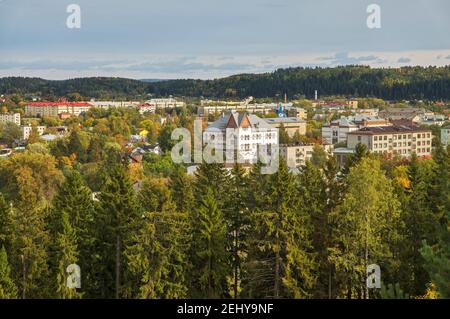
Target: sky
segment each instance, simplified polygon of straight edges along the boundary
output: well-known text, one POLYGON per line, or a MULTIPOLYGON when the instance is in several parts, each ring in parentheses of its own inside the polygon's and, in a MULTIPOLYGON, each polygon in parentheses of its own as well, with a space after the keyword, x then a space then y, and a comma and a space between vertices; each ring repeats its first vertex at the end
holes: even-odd
POLYGON ((92 76, 114 76, 141 79, 165 79, 188 78, 210 79, 241 73, 256 73, 267 72, 286 67, 330 67, 339 65, 360 64, 376 67, 396 67, 408 65, 450 65, 450 0, 180 0, 0 0, 0 76, 34 76, 49 79, 61 79, 92 76), (367 25, 367 7, 376 3, 380 9, 380 28, 371 29, 367 25), (68 28, 66 22, 71 13, 66 10, 71 3, 80 6, 80 28, 68 28))

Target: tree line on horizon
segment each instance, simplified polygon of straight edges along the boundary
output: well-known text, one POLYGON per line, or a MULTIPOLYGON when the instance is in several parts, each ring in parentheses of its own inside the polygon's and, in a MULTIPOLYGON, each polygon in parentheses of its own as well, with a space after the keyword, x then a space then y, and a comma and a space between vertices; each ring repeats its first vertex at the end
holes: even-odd
POLYGON ((106 99, 123 99, 146 98, 148 93, 158 96, 170 96, 224 98, 244 98, 248 96, 263 98, 286 94, 290 97, 299 96, 313 98, 315 89, 322 96, 376 97, 388 100, 450 100, 450 66, 432 67, 371 68, 367 66, 343 66, 332 68, 310 68, 296 67, 277 70, 273 72, 260 74, 241 74, 213 80, 206 80, 186 79, 151 82, 120 78, 97 77, 72 79, 60 81, 45 80, 40 78, 10 77, 0 78, 0 92, 4 94, 23 94, 34 93, 44 97, 65 96, 76 92, 87 98, 106 99))

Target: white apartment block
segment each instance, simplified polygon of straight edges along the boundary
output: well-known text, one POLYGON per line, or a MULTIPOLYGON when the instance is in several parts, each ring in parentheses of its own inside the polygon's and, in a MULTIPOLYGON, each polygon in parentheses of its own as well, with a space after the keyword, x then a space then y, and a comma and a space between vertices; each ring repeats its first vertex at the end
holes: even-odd
POLYGON ((0 123, 5 123, 10 122, 14 123, 19 126, 20 126, 21 122, 21 118, 20 113, 2 113, 4 114, 0 114, 0 123))
POLYGON ((85 102, 29 102, 25 107, 25 113, 27 116, 40 117, 46 116, 51 117, 57 117, 62 114, 68 114, 76 116, 88 111, 92 108, 92 104, 85 102))
POLYGON ((137 101, 98 101, 92 100, 88 103, 92 105, 92 107, 104 109, 117 108, 129 108, 136 107, 141 103, 137 101))
MULTIPOLYGON (((289 168, 299 168, 305 165, 307 161, 311 160, 316 144, 306 144, 302 145, 300 144, 298 145, 280 145, 279 153, 281 157, 285 159, 289 168)), ((320 145, 328 154, 333 151, 333 145, 320 145)))
MULTIPOLYGON (((33 127, 30 125, 25 125, 27 126, 22 126, 20 127, 22 131, 22 139, 24 140, 28 140, 31 133, 33 127)), ((37 132, 38 130, 39 135, 43 135, 46 129, 46 126, 36 126, 37 132)))
POLYGON ((418 157, 426 156, 430 156, 432 151, 432 138, 433 138, 431 130, 423 129, 415 125, 394 125, 396 126, 376 127, 366 127, 348 134, 348 140, 347 147, 350 149, 355 149, 358 144, 364 144, 371 152, 380 154, 397 155, 404 157, 410 157, 414 152, 418 157))
POLYGON ((353 116, 347 117, 342 117, 338 120, 333 121, 330 123, 323 125, 322 130, 322 138, 325 142, 330 144, 345 143, 347 142, 347 137, 350 132, 356 131, 364 127, 381 126, 388 126, 393 125, 387 121, 387 120, 372 116, 360 115, 353 116))
POLYGON ((178 108, 185 107, 186 103, 182 101, 179 101, 173 98, 154 98, 156 99, 151 99, 145 102, 145 103, 153 106, 157 109, 174 108, 178 108))
POLYGON ((276 147, 278 147, 278 130, 272 127, 258 117, 254 115, 243 113, 232 112, 226 115, 224 113, 219 119, 206 128, 203 134, 203 143, 215 148, 222 149, 224 153, 224 160, 226 159, 225 155, 226 149, 228 145, 233 145, 236 152, 236 156, 243 164, 252 164, 257 162, 258 158, 258 149, 263 146, 267 147, 268 154, 276 147))

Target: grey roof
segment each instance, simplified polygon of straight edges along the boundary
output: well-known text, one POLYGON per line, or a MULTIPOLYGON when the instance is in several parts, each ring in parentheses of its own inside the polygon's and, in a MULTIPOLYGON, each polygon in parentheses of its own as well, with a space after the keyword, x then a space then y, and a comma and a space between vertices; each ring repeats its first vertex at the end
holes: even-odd
POLYGON ((252 114, 241 113, 235 112, 231 112, 227 114, 224 114, 217 120, 209 125, 206 129, 207 130, 213 128, 219 129, 221 130, 225 130, 229 121, 230 117, 233 116, 235 121, 239 127, 245 115, 248 117, 250 123, 252 128, 264 128, 271 129, 273 128, 269 125, 263 120, 257 116, 252 114))
POLYGON ((301 119, 294 117, 282 117, 280 118, 265 118, 264 121, 270 124, 291 123, 305 123, 305 121, 301 119))

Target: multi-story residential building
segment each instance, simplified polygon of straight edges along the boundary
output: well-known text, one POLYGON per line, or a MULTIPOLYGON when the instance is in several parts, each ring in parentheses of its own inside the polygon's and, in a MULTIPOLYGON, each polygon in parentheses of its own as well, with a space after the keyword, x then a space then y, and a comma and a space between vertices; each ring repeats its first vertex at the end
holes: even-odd
POLYGON ((0 112, 0 123, 5 123, 10 122, 14 123, 19 126, 20 126, 21 122, 21 118, 20 113, 5 113, 1 114, 0 112))
POLYGON ((293 137, 297 131, 300 135, 305 135, 306 133, 307 128, 306 121, 296 117, 280 117, 278 118, 265 118, 264 121, 271 126, 275 128, 279 129, 282 127, 284 128, 290 137, 293 137))
POLYGON ((322 130, 322 137, 325 142, 330 144, 345 143, 347 142, 347 137, 348 133, 358 130, 363 127, 380 126, 387 126, 391 125, 387 120, 377 117, 361 115, 357 115, 348 117, 342 117, 338 120, 333 121, 330 123, 323 125, 322 130))
POLYGON ((163 108, 161 109, 168 108, 173 108, 182 107, 186 106, 186 103, 182 101, 179 101, 174 98, 155 98, 144 102, 153 106, 158 109, 159 108, 163 108))
POLYGON ((450 144, 450 124, 449 126, 443 127, 441 129, 441 143, 444 145, 449 146, 450 144))
POLYGON ((379 116, 382 118, 390 120, 410 120, 408 121, 418 122, 420 119, 422 117, 427 113, 425 109, 421 108, 406 107, 404 108, 390 108, 383 110, 379 112, 379 116))
POLYGON ((268 124, 263 120, 255 115, 244 113, 232 112, 228 114, 221 114, 223 115, 204 130, 203 137, 203 142, 215 148, 222 149, 224 153, 223 157, 225 161, 225 154, 229 145, 233 145, 236 152, 235 155, 241 162, 248 164, 255 163, 258 159, 258 149, 263 146, 267 147, 267 152, 270 153, 273 148, 278 146, 278 130, 268 124))
POLYGON ((98 101, 92 100, 88 103, 92 105, 92 107, 104 109, 117 108, 129 108, 136 107, 141 103, 137 101, 98 101))
MULTIPOLYGON (((33 127, 31 126, 33 125, 25 125, 20 127, 22 131, 22 139, 24 140, 28 140, 33 127)), ((43 135, 46 129, 46 126, 36 126, 37 132, 38 130, 39 135, 43 135)))
POLYGON ((228 112, 237 112, 254 113, 267 114, 275 112, 281 107, 283 110, 287 110, 294 109, 293 103, 253 103, 254 100, 253 97, 249 97, 242 101, 222 101, 202 100, 201 105, 198 109, 198 116, 206 116, 209 114, 228 112))
POLYGON ((88 111, 92 108, 92 104, 85 102, 29 102, 25 107, 25 114, 28 116, 42 117, 44 116, 53 117, 57 117, 63 114, 70 114, 76 116, 88 111))
MULTIPOLYGON (((289 168, 297 168, 301 167, 305 165, 307 161, 311 160, 316 144, 300 144, 296 145, 280 145, 279 152, 280 156, 285 159, 289 168)), ((321 145, 320 147, 324 148, 327 153, 333 152, 333 145, 321 145)))
POLYGON ((432 147, 432 138, 433 138, 431 130, 421 128, 415 125, 392 125, 394 126, 374 127, 365 127, 357 131, 349 132, 348 137, 347 148, 351 149, 355 149, 358 144, 364 144, 371 152, 380 154, 399 155, 403 157, 410 157, 414 152, 418 157, 431 155, 432 147))

